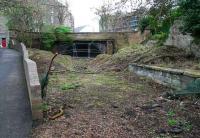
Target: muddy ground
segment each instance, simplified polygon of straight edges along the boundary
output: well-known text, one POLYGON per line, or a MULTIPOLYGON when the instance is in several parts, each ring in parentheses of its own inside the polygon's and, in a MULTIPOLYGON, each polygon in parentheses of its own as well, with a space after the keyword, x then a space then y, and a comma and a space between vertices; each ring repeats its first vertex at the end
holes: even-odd
POLYGON ((183 98, 176 100, 170 100, 163 97, 164 94, 171 91, 171 89, 156 83, 151 80, 131 74, 125 71, 121 72, 93 72, 93 70, 88 70, 87 66, 92 64, 90 60, 82 59, 72 59, 72 70, 63 71, 63 69, 59 72, 58 70, 52 71, 47 89, 47 96, 44 102, 43 107, 45 119, 39 122, 34 122, 34 125, 31 137, 36 138, 158 138, 165 137, 169 138, 173 137, 188 138, 196 138, 200 137, 200 101, 196 98, 183 98), (57 118, 51 119, 57 115, 57 118))

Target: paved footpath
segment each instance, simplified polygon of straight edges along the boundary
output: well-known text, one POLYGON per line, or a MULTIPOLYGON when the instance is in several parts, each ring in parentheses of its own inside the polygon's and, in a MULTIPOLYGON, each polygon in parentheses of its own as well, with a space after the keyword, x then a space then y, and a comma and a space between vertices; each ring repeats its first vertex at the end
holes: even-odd
POLYGON ((27 87, 26 84, 25 77, 22 60, 22 57, 20 53, 14 50, 8 49, 1 49, 0 47, 0 138, 27 138, 31 130, 32 124, 30 105, 28 97, 27 87))

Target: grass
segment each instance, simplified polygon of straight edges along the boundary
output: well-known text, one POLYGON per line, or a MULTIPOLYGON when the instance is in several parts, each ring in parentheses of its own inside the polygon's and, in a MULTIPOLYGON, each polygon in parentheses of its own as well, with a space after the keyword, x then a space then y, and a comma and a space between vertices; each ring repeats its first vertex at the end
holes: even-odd
POLYGON ((168 117, 174 117, 175 116, 175 112, 172 110, 170 110, 167 114, 168 117))
POLYGON ((79 85, 81 84, 75 83, 66 83, 62 85, 61 88, 62 90, 66 90, 75 89, 81 86, 79 85))

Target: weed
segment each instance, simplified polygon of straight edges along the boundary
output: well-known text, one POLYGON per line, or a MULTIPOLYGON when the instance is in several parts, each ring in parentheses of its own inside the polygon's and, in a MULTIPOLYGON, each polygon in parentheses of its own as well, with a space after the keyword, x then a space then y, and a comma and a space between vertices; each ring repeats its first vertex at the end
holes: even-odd
POLYGON ((192 125, 190 122, 186 121, 181 121, 181 125, 182 124, 184 130, 187 131, 191 131, 193 126, 192 125))
POLYGON ((190 123, 184 125, 184 130, 189 131, 191 131, 193 127, 192 124, 188 124, 190 123))
POLYGON ((176 126, 178 122, 177 120, 173 119, 168 119, 168 125, 171 126, 176 126))
POLYGON ((173 110, 169 110, 171 111, 168 111, 167 115, 168 117, 172 117, 175 116, 175 112, 173 110))

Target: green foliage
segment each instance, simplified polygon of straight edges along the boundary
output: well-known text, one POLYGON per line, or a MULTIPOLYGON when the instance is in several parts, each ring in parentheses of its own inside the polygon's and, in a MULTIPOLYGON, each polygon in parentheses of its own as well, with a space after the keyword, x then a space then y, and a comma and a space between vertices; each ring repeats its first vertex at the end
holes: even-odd
POLYGON ((71 32, 71 29, 68 27, 60 26, 55 28, 55 27, 49 25, 45 25, 47 26, 44 26, 42 30, 44 30, 42 31, 46 33, 42 33, 42 37, 43 49, 46 50, 52 50, 54 47, 55 42, 58 41, 60 41, 58 42, 62 41, 70 43, 72 42, 72 38, 67 35, 67 33, 71 32))
POLYGON ((156 31, 156 29, 158 25, 158 23, 153 16, 149 15, 144 17, 140 20, 139 27, 139 28, 141 31, 143 33, 145 29, 149 29, 153 35, 156 31))
POLYGON ((59 27, 55 28, 55 34, 58 42, 59 41, 66 41, 64 42, 68 41, 66 42, 71 42, 72 39, 66 34, 71 32, 71 28, 62 26, 59 27))
POLYGON ((148 16, 143 17, 140 21, 139 26, 139 28, 142 34, 145 30, 145 28, 146 30, 149 25, 150 25, 150 21, 148 16))
POLYGON ((21 32, 35 31, 36 29, 40 29, 40 28, 43 24, 42 19, 41 21, 42 16, 42 12, 39 9, 39 5, 31 3, 29 3, 26 1, 13 0, 11 1, 5 0, 1 0, 0 3, 0 13, 8 18, 8 23, 7 25, 9 29, 13 29, 18 31, 21 32))
POLYGON ((200 37, 200 0, 180 0, 180 5, 179 3, 180 7, 181 11, 182 11, 184 24, 183 31, 186 32, 192 33, 193 36, 200 37))
POLYGON ((178 121, 174 119, 168 119, 168 125, 171 126, 176 126, 178 123, 178 121))
POLYGON ((175 112, 171 110, 167 113, 168 118, 169 117, 171 117, 175 116, 175 112))
POLYGON ((182 122, 183 126, 183 129, 186 131, 191 131, 193 127, 193 125, 189 122, 182 122))
POLYGON ((75 89, 81 86, 79 85, 81 84, 75 83, 67 83, 62 86, 61 87, 62 90, 66 90, 75 89))
POLYGON ((42 36, 43 49, 45 50, 49 50, 49 51, 53 49, 55 41, 56 41, 56 37, 54 33, 43 33, 42 36))
POLYGON ((171 111, 168 111, 167 115, 168 119, 167 122, 169 126, 176 126, 178 123, 178 121, 172 118, 174 118, 176 114, 173 110, 169 110, 171 111))
POLYGON ((139 28, 142 33, 143 33, 145 29, 149 29, 152 35, 151 39, 156 40, 158 40, 158 44, 160 44, 160 45, 167 39, 170 29, 170 28, 173 24, 174 20, 175 20, 181 16, 181 12, 179 8, 173 8, 169 6, 169 7, 164 9, 160 14, 159 9, 159 8, 157 9, 151 8, 148 15, 142 18, 139 22, 139 28))
POLYGON ((168 35, 168 33, 161 32, 157 34, 156 34, 151 37, 152 40, 157 40, 158 42, 158 44, 159 46, 163 44, 163 42, 167 39, 168 35))
POLYGON ((166 39, 168 35, 166 33, 162 32, 161 32, 157 34, 156 34, 151 37, 153 40, 165 40, 166 39))
POLYGON ((31 47, 32 45, 32 38, 29 37, 31 36, 26 33, 28 32, 33 32, 40 29, 43 24, 43 22, 41 19, 43 15, 40 9, 40 6, 35 3, 36 2, 32 3, 27 1, 11 0, 0 0, 0 15, 4 16, 8 19, 7 26, 10 30, 13 30, 17 32, 17 40, 26 44, 26 46, 31 47))
POLYGON ((167 113, 167 117, 168 117, 167 123, 170 127, 179 126, 184 130, 187 131, 191 131, 192 129, 192 124, 190 122, 183 120, 181 120, 177 119, 179 120, 175 119, 175 117, 176 113, 172 110, 171 110, 167 113))
POLYGON ((57 33, 67 33, 71 32, 71 28, 70 27, 60 26, 56 28, 55 31, 57 33))

